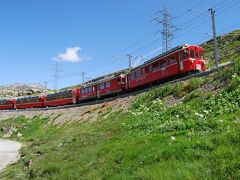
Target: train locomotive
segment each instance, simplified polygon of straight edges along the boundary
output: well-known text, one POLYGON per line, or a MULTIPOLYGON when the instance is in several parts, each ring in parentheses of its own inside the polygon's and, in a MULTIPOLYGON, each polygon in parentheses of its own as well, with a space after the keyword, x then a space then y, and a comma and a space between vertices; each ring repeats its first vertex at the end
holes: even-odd
POLYGON ((100 99, 119 94, 124 93, 148 86, 161 81, 191 72, 204 71, 206 70, 206 62, 203 48, 199 46, 193 45, 181 45, 183 46, 178 46, 170 50, 147 61, 143 64, 133 69, 129 70, 129 72, 118 75, 114 75, 94 82, 83 84, 82 88, 77 88, 73 90, 69 90, 46 95, 47 96, 40 96, 28 97, 13 99, 0 100, 0 110, 21 109, 38 108, 42 108, 60 106, 76 104, 92 100, 100 99))

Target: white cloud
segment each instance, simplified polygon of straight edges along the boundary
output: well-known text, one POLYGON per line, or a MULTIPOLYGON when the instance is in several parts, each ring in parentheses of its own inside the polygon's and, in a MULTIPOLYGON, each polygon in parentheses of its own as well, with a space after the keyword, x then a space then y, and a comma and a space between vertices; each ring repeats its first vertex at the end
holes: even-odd
POLYGON ((60 53, 55 57, 51 58, 54 60, 59 61, 74 62, 79 62, 84 60, 85 59, 89 59, 88 57, 84 57, 79 54, 79 53, 81 50, 81 48, 76 46, 77 47, 70 47, 66 49, 65 53, 60 53))

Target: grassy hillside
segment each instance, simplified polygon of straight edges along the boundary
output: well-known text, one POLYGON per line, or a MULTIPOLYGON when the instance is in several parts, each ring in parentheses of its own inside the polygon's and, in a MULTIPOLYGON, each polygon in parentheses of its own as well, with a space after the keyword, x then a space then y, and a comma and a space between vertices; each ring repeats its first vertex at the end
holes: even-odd
MULTIPOLYGON (((219 63, 221 63, 229 61, 234 61, 237 57, 239 60, 240 50, 240 30, 237 30, 230 33, 218 37, 217 42, 218 40, 219 58, 219 63)), ((204 49, 205 51, 206 59, 210 61, 209 62, 208 67, 212 67, 214 64, 214 53, 213 40, 211 40, 201 45, 204 49)))
MULTIPOLYGON (((20 117, 0 122, 0 138, 10 134, 9 139, 23 142, 24 146, 21 151, 21 157, 19 162, 10 166, 0 174, 0 179, 185 179, 240 179, 240 81, 240 59, 238 51, 239 45, 239 30, 225 36, 219 42, 224 44, 221 62, 232 59, 236 62, 234 66, 226 68, 211 76, 204 78, 196 78, 176 84, 165 84, 159 88, 155 88, 141 96, 131 104, 130 109, 126 112, 109 109, 96 120, 70 122, 60 125, 54 125, 53 118, 42 118, 37 116, 31 119, 20 117)), ((212 58, 211 52, 212 46, 210 42, 205 45, 207 57, 212 58)), ((212 59, 209 65, 213 64, 212 59)))
POLYGON ((24 143, 25 145, 21 152, 21 158, 19 162, 9 167, 0 175, 0 179, 28 179, 32 178, 41 179, 202 179, 206 178, 211 179, 240 179, 240 107, 240 80, 239 67, 226 69, 211 77, 199 79, 195 78, 189 81, 173 85, 167 84, 160 88, 156 88, 135 100, 127 113, 118 112, 113 114, 109 109, 109 116, 94 122, 77 122, 54 126, 47 118, 43 119, 36 117, 32 119, 21 117, 14 120, 9 119, 0 123, 0 137, 4 136, 5 130, 15 126, 17 130, 10 138, 24 143), (24 136, 18 137, 19 132, 24 136))

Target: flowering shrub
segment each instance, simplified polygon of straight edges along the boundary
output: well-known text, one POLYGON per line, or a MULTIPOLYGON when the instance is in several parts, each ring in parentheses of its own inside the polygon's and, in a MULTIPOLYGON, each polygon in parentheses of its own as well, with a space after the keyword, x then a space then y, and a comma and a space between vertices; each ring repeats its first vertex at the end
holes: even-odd
MULTIPOLYGON (((134 106, 128 115, 129 122, 127 122, 126 127, 132 130, 138 130, 143 131, 147 133, 154 133, 159 132, 159 133, 175 131, 176 130, 189 130, 194 129, 202 131, 211 131, 211 129, 218 129, 220 131, 225 130, 224 123, 217 118, 223 115, 239 112, 240 100, 240 95, 239 76, 235 73, 232 78, 233 80, 230 84, 234 83, 234 90, 230 91, 223 91, 223 93, 216 95, 207 96, 205 99, 204 96, 197 96, 198 101, 194 101, 195 96, 190 98, 182 104, 174 105, 168 108, 164 106, 164 104, 159 97, 153 100, 148 99, 148 103, 143 103, 138 106, 134 106)), ((167 93, 166 89, 174 89, 167 86, 159 94, 163 95, 167 93)), ((199 85, 194 85, 192 90, 199 85)), ((195 83, 195 79, 193 82, 195 83)))

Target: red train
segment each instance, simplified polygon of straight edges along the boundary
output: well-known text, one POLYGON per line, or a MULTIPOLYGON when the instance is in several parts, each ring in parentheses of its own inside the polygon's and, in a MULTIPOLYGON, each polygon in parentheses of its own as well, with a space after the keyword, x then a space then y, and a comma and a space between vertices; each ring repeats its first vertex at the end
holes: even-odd
POLYGON ((67 105, 80 103, 86 101, 93 100, 110 96, 125 92, 132 91, 139 88, 153 84, 166 79, 181 75, 188 72, 197 71, 206 71, 204 52, 203 48, 199 46, 193 45, 184 45, 171 49, 171 50, 153 58, 141 65, 131 70, 130 72, 119 75, 113 76, 90 83, 84 85, 83 87, 74 89, 74 90, 65 91, 47 95, 48 96, 40 96, 21 98, 9 100, 0 100, 0 110, 7 109, 15 109, 38 108, 67 105))

